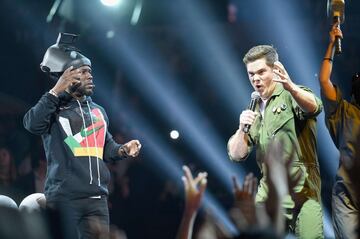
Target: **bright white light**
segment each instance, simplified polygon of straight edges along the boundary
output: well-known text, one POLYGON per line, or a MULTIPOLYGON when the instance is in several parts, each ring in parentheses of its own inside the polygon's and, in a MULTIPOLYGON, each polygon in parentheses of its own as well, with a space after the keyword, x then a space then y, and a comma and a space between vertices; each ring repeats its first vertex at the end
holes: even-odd
POLYGON ((113 38, 115 36, 115 32, 111 30, 106 33, 106 37, 109 39, 113 38))
POLYGON ((132 25, 136 25, 138 23, 142 9, 142 0, 138 0, 138 1, 134 9, 131 19, 131 23, 132 25))
POLYGON ((110 7, 114 7, 120 4, 121 0, 101 0, 101 3, 106 6, 110 7))
POLYGON ((172 130, 170 133, 170 137, 173 139, 178 139, 179 135, 179 132, 176 130, 172 130))

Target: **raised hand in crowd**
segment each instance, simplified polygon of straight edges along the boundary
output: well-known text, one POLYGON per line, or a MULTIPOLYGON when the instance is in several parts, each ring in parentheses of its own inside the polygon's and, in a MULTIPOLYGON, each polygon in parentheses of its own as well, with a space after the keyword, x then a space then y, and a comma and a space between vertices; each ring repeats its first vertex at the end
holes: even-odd
POLYGON ((271 220, 264 205, 262 204, 255 204, 255 197, 257 190, 257 178, 250 172, 245 178, 242 186, 240 187, 235 177, 233 177, 235 203, 233 207, 230 211, 230 215, 240 232, 236 239, 249 238, 279 238, 273 227, 274 224, 271 220))
POLYGON ((248 228, 257 224, 256 212, 255 203, 255 197, 257 190, 257 185, 258 179, 250 172, 245 178, 242 186, 239 185, 235 176, 232 177, 233 183, 233 187, 235 202, 234 207, 231 209, 230 214, 239 229, 248 228))
POLYGON ((265 203, 266 212, 269 217, 274 229, 278 235, 283 235, 285 228, 285 219, 283 215, 282 201, 289 192, 288 175, 291 174, 287 171, 291 168, 285 166, 285 160, 283 154, 284 150, 281 142, 273 141, 269 144, 267 153, 263 159, 264 161, 267 172, 267 183, 269 192, 268 197, 265 203))
POLYGON ((176 239, 190 239, 192 236, 193 227, 196 215, 201 205, 201 201, 203 197, 207 184, 207 173, 205 172, 198 173, 197 177, 193 179, 193 176, 188 166, 183 166, 184 176, 182 176, 182 180, 184 184, 185 200, 185 207, 182 219, 176 239))

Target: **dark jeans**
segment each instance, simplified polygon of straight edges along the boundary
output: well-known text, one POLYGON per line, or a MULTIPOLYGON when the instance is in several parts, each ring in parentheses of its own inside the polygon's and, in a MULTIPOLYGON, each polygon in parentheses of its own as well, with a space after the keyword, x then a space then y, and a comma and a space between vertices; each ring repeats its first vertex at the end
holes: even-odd
POLYGON ((358 213, 359 213, 356 201, 354 201, 352 194, 345 185, 341 182, 336 182, 333 188, 332 195, 332 216, 334 229, 336 238, 347 239, 357 238, 356 232, 358 221, 358 213))
MULTIPOLYGON (((63 202, 49 203, 47 207, 55 208, 61 212, 63 220, 63 230, 68 230, 71 232, 61 232, 66 235, 75 235, 71 233, 72 229, 77 230, 77 238, 82 239, 86 239, 99 238, 100 233, 101 235, 108 234, 109 230, 109 214, 107 202, 107 199, 104 195, 100 198, 88 198, 66 201, 68 202, 63 202)), ((70 238, 74 238, 73 236, 70 238)))

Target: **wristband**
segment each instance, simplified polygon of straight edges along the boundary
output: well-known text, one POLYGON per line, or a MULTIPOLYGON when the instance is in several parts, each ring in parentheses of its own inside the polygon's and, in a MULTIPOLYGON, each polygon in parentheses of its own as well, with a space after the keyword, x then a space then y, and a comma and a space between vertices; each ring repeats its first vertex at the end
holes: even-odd
POLYGON ((58 94, 52 89, 50 89, 49 93, 56 97, 58 97, 58 94))
POLYGON ((122 145, 119 150, 120 150, 120 156, 127 157, 129 156, 125 149, 123 145, 122 145))

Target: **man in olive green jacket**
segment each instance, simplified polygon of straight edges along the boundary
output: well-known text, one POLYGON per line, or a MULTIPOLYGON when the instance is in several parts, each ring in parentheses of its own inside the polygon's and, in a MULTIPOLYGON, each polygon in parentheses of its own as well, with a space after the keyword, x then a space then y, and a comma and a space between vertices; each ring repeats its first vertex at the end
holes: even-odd
POLYGON ((255 90, 259 93, 260 98, 256 105, 255 111, 245 110, 240 114, 240 124, 238 130, 228 141, 228 151, 230 159, 236 161, 244 161, 254 146, 256 150, 256 159, 263 176, 260 181, 256 199, 256 203, 263 203, 268 197, 267 177, 261 155, 264 155, 270 142, 275 139, 283 141, 284 146, 283 159, 289 159, 292 151, 296 151, 291 168, 291 175, 302 175, 300 180, 294 189, 296 195, 296 201, 288 195, 283 200, 288 229, 293 232, 300 238, 323 238, 323 229, 320 193, 321 187, 319 167, 316 152, 316 116, 322 111, 322 103, 309 89, 293 83, 284 67, 278 60, 278 54, 272 46, 264 45, 252 47, 243 59, 246 66, 250 82, 255 90), (244 133, 245 124, 251 126, 249 133, 244 133))

